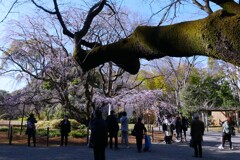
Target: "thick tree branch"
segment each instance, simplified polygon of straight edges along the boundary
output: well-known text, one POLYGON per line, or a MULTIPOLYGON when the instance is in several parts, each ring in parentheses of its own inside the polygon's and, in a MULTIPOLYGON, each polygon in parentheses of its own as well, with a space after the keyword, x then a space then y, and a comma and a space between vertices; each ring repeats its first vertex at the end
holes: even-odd
POLYGON ((75 33, 75 41, 76 45, 80 45, 81 43, 82 38, 86 35, 94 18, 100 13, 104 6, 106 2, 106 0, 101 0, 101 1, 95 4, 89 11, 85 21, 82 29, 79 31, 75 33))
POLYGON ((166 56, 175 57, 188 57, 196 55, 201 55, 221 59, 236 65, 240 66, 240 20, 240 14, 238 14, 237 9, 240 13, 240 7, 236 2, 228 1, 223 5, 226 9, 215 12, 206 18, 195 21, 184 22, 172 25, 159 27, 145 26, 138 26, 130 38, 123 39, 118 42, 103 46, 96 47, 89 51, 84 51, 76 45, 74 57, 81 66, 84 71, 87 71, 97 66, 106 62, 111 61, 132 74, 136 74, 140 67, 139 58, 144 58, 150 60, 166 56), (234 11, 236 14, 232 14, 227 5, 234 6, 234 11))
POLYGON ((235 1, 234 3, 234 0, 210 0, 220 6, 229 13, 236 14, 240 14, 239 3, 238 5, 235 1))

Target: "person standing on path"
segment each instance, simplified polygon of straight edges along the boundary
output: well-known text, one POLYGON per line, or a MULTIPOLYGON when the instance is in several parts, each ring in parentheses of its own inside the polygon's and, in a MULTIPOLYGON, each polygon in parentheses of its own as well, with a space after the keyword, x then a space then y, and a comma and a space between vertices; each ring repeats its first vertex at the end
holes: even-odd
POLYGON ((187 141, 186 134, 186 132, 188 128, 188 121, 184 115, 182 118, 182 130, 184 137, 185 143, 187 141))
POLYGON ((193 144, 194 152, 194 157, 200 157, 201 159, 202 155, 202 144, 204 132, 204 124, 200 119, 199 121, 199 117, 198 114, 194 114, 194 119, 191 124, 191 130, 190 132, 193 144))
POLYGON ((107 116, 106 121, 108 129, 109 137, 109 143, 111 149, 112 147, 112 143, 114 137, 115 143, 115 149, 118 149, 118 133, 119 129, 118 120, 116 116, 115 117, 115 113, 113 110, 111 111, 109 116, 107 116))
POLYGON ((232 133, 233 135, 234 128, 234 124, 231 118, 232 117, 227 117, 227 119, 222 125, 223 129, 222 136, 222 144, 217 148, 222 149, 224 149, 225 141, 228 140, 230 147, 231 150, 233 150, 231 138, 232 133))
POLYGON ((164 119, 163 126, 164 135, 165 135, 164 139, 166 143, 167 144, 171 144, 172 142, 171 143, 172 139, 172 132, 171 128, 172 130, 171 126, 173 125, 171 121, 170 120, 171 116, 170 115, 166 115, 168 116, 164 119))
POLYGON ((181 141, 179 142, 182 142, 182 120, 180 116, 177 116, 176 119, 176 124, 175 122, 177 136, 176 139, 181 141))
POLYGON ((108 138, 107 125, 105 121, 102 117, 102 113, 98 108, 95 112, 95 116, 91 123, 91 131, 90 142, 93 148, 94 156, 94 160, 105 160, 105 148, 107 147, 108 143, 108 138))
POLYGON ((122 117, 120 118, 121 128, 121 143, 124 144, 125 142, 126 148, 129 148, 128 139, 128 127, 129 121, 127 117, 127 113, 125 111, 122 113, 122 117))
POLYGON ((63 146, 64 138, 65 140, 65 146, 67 146, 68 142, 68 134, 70 133, 71 129, 71 125, 69 119, 68 121, 68 116, 65 115, 63 120, 61 121, 59 125, 60 129, 61 137, 61 142, 60 146, 63 146))
POLYGON ((37 121, 34 116, 35 115, 31 113, 29 116, 29 118, 27 120, 27 125, 26 134, 28 135, 28 139, 27 140, 29 148, 31 146, 30 143, 31 138, 32 136, 34 147, 36 147, 36 128, 35 123, 37 123, 37 121))
POLYGON ((142 124, 142 119, 139 117, 137 122, 134 127, 134 129, 136 136, 136 140, 137 148, 138 152, 141 152, 142 150, 142 144, 143 136, 147 131, 143 123, 142 124))

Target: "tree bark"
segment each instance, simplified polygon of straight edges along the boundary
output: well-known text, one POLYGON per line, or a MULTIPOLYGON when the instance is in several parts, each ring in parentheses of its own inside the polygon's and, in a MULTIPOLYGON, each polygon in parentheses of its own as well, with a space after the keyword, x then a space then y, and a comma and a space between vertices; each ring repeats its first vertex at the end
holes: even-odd
POLYGON ((224 9, 213 13, 206 18, 194 21, 190 21, 166 26, 139 26, 130 37, 108 45, 95 47, 91 50, 87 51, 81 49, 79 45, 75 46, 74 58, 80 65, 85 72, 99 65, 109 61, 113 62, 131 74, 136 74, 140 67, 139 58, 144 58, 150 60, 166 56, 175 57, 188 57, 196 55, 202 55, 219 59, 229 62, 240 67, 240 5, 230 0, 221 1, 223 3, 217 3, 220 1, 215 0, 215 2, 224 9))

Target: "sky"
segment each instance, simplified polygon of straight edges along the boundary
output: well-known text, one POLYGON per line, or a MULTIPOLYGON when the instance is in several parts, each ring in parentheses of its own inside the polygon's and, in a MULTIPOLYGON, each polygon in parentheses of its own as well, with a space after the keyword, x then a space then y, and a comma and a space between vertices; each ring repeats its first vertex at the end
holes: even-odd
MULTIPOLYGON (((142 0, 139 4, 140 0, 123 0, 122 7, 127 8, 125 9, 130 10, 136 12, 137 17, 140 18, 145 19, 146 17, 150 17, 153 13, 157 12, 159 8, 162 4, 155 4, 149 5, 150 0, 142 0)), ((178 11, 178 17, 173 21, 169 21, 166 23, 175 23, 183 21, 194 20, 199 19, 203 17, 206 17, 206 14, 202 11, 195 7, 185 1, 186 3, 182 5, 178 11)), ((25 83, 21 82, 18 81, 11 77, 0 77, 0 90, 5 90, 11 92, 15 90, 20 89, 24 87, 25 83)), ((9 15, 7 20, 13 19, 17 19, 22 16, 21 15, 22 10, 30 12, 31 10, 29 5, 28 9, 23 8, 24 7, 19 7, 13 11, 13 13, 9 15)), ((8 0, 6 4, 4 6, 0 4, 0 12, 5 13, 6 13, 6 9, 3 8, 9 8, 10 4, 15 0, 8 0)), ((157 25, 159 21, 159 16, 154 16, 149 23, 152 25, 157 25)), ((3 29, 4 23, 0 23, 0 31, 3 29)), ((0 20, 3 19, 3 18, 5 14, 1 14, 3 15, 0 15, 0 20)), ((76 2, 80 0, 78 0, 73 0, 70 2, 76 2)), ((122 0, 118 0, 119 2, 122 0)), ((0 40, 1 42, 1 38, 0 36, 0 40)), ((160 1, 163 2, 165 1, 160 1)))

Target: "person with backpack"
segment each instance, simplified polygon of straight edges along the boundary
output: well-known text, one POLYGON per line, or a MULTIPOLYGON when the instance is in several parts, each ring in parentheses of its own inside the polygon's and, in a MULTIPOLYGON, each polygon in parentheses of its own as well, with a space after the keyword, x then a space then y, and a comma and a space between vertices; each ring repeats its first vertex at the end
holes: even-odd
POLYGON ((115 113, 113 110, 111 111, 109 116, 107 116, 106 121, 108 129, 109 137, 109 143, 111 149, 112 147, 112 143, 114 137, 115 143, 115 149, 118 149, 118 133, 119 129, 118 120, 116 116, 115 117, 115 113))
POLYGON ((35 115, 31 113, 29 116, 29 118, 27 120, 27 125, 26 134, 28 135, 28 139, 27 140, 28 146, 32 146, 30 144, 31 136, 33 140, 33 144, 35 148, 36 146, 36 128, 35 123, 37 123, 37 121, 34 116, 35 115))
POLYGON ((65 146, 67 146, 68 142, 68 134, 70 133, 71 129, 71 125, 69 119, 68 121, 68 117, 69 116, 65 115, 63 120, 61 121, 59 125, 61 134, 61 142, 60 146, 63 146, 64 138, 65 140, 65 146))

